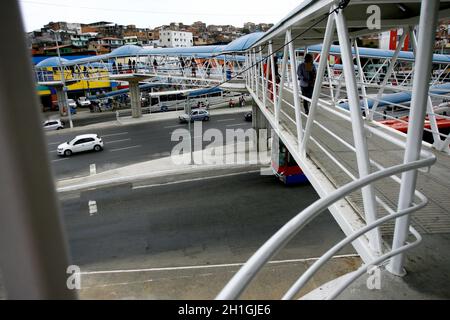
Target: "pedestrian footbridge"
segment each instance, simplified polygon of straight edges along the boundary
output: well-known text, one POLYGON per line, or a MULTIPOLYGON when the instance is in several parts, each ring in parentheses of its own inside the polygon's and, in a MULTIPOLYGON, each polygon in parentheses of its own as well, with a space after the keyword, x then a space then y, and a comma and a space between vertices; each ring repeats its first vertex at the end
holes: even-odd
MULTIPOLYGON (((412 36, 415 59, 407 78, 394 82, 390 77, 396 77, 398 70, 395 65, 400 50, 393 51, 385 65, 388 70, 381 81, 375 81, 364 72, 356 43, 357 36, 370 33, 365 20, 361 20, 361 14, 368 4, 356 1, 308 1, 301 5, 254 44, 246 53, 251 68, 245 73, 247 86, 258 107, 255 111, 264 115, 268 126, 273 129, 273 138, 279 138, 289 150, 321 197, 319 201, 304 210, 287 223, 255 253, 218 296, 219 299, 238 298, 266 263, 276 256, 297 233, 327 207, 347 237, 328 251, 301 276, 284 295, 284 299, 298 298, 298 294, 321 267, 346 244, 352 243, 364 262, 360 268, 340 281, 334 282, 321 297, 327 299, 336 298, 359 277, 375 266, 400 277, 406 273, 404 266, 405 256, 423 240, 421 234, 447 234, 450 230, 450 216, 448 195, 450 191, 449 176, 450 161, 448 132, 442 133, 437 125, 430 128, 433 139, 430 144, 421 142, 425 120, 433 122, 442 117, 435 112, 430 84, 443 83, 441 74, 432 73, 434 39, 437 17, 448 15, 449 3, 409 2, 401 5, 388 1, 369 1, 382 9, 382 28, 403 27, 404 34, 399 41, 399 49, 408 33, 412 36), (312 98, 302 96, 296 74, 298 54, 297 48, 311 44, 319 40, 323 41, 317 63, 317 75, 312 98), (407 135, 373 119, 382 119, 376 110, 381 101, 393 109, 399 105, 381 96, 389 83, 390 92, 409 92, 411 102, 401 110, 409 117, 407 135), (337 76, 328 63, 332 41, 339 41, 339 52, 333 52, 342 59, 341 71, 337 76), (393 19, 400 5, 407 13, 393 19), (311 105, 308 115, 302 105, 306 99, 311 105), (276 53, 282 61, 281 66, 275 60, 276 53), (418 24, 418 39, 413 29, 418 24), (339 102, 339 95, 345 99, 345 103, 339 102)), ((396 290, 386 290, 387 297, 396 298, 396 290)))
MULTIPOLYGON (((401 298, 396 290, 389 290, 389 284, 399 281, 420 292, 421 286, 409 286, 410 277, 401 278, 411 269, 405 257, 419 254, 418 246, 426 236, 447 235, 450 231, 450 136, 440 124, 450 120, 444 106, 448 97, 448 60, 433 57, 437 19, 450 17, 450 1, 409 1, 309 0, 303 2, 266 33, 246 36, 227 46, 174 49, 146 49, 128 46, 110 54, 77 61, 60 61, 35 66, 35 80, 39 83, 52 83, 61 88, 69 81, 106 78, 129 82, 133 105, 133 117, 140 117, 139 82, 151 81, 179 84, 183 89, 194 87, 224 87, 234 91, 248 90, 255 102, 254 117, 265 121, 254 121, 254 128, 272 128, 272 141, 279 138, 288 149, 320 196, 319 200, 296 215, 258 249, 218 295, 216 299, 238 299, 263 267, 269 262, 313 219, 328 209, 346 237, 325 253, 287 289, 282 299, 301 299, 298 294, 321 268, 346 245, 352 244, 364 263, 357 270, 329 285, 322 298, 335 299, 372 268, 379 268, 398 280, 382 284, 388 298, 401 298), (380 24, 377 33, 399 27, 403 30, 398 47, 410 36, 414 51, 406 57, 398 49, 387 54, 377 71, 371 63, 363 63, 364 55, 378 60, 377 53, 359 50, 356 38, 375 32, 368 24, 368 5, 379 9, 380 24), (305 50, 319 44, 309 52, 321 52, 316 57, 317 72, 312 98, 303 96, 299 86, 296 71, 305 50), (388 119, 401 122, 407 126, 406 134, 380 122, 388 119), (406 93, 408 97, 400 102, 384 95, 406 93), (330 55, 339 56, 342 62, 339 66, 330 64, 330 55), (429 133, 430 141, 422 141, 423 132, 429 133), (306 101, 310 103, 309 113, 301 105, 306 101), (48 68, 59 68, 59 75, 48 68)), ((17 3, 0 11, 0 22, 9 31, 4 40, 12 49, 0 53, 0 109, 0 135, 4 151, 0 155, 2 183, 6 186, 0 195, 9 219, 0 220, 1 243, 15 243, 14 247, 2 246, 5 264, 3 276, 9 279, 7 289, 12 298, 75 298, 73 291, 67 290, 65 273, 68 262, 64 235, 61 228, 54 190, 40 126, 35 96, 35 85, 30 76, 28 51, 21 39, 23 32, 17 3), (17 75, 12 80, 6 77, 11 74, 17 75), (11 113, 11 105, 18 111, 11 113), (16 114, 28 114, 25 118, 16 114)), ((429 277, 436 276, 448 254, 438 255, 430 262, 423 259, 429 277)), ((448 243, 436 237, 437 252, 448 252, 448 243)))

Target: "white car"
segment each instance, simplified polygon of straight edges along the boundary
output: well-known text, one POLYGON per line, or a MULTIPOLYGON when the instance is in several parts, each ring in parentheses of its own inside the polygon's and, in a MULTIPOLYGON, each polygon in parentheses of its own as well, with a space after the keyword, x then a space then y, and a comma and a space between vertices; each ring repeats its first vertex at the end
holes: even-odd
POLYGON ((67 99, 67 103, 70 108, 74 108, 74 110, 77 106, 76 102, 72 99, 67 99))
POLYGON ((82 107, 89 107, 91 105, 91 101, 89 100, 85 97, 81 97, 79 98, 78 99, 78 104, 82 107))
POLYGON ((196 121, 209 121, 210 118, 209 113, 208 111, 201 109, 197 109, 199 110, 195 110, 191 111, 191 115, 190 116, 187 114, 180 115, 179 118, 180 123, 187 123, 189 120, 190 118, 191 122, 196 121))
POLYGON ((57 154, 60 156, 70 156, 75 153, 86 151, 99 151, 103 150, 104 144, 103 140, 96 134, 86 134, 77 136, 72 140, 59 145, 57 148, 57 154))
POLYGON ((44 122, 43 127, 45 131, 58 130, 63 129, 64 127, 64 125, 61 120, 48 120, 44 122))

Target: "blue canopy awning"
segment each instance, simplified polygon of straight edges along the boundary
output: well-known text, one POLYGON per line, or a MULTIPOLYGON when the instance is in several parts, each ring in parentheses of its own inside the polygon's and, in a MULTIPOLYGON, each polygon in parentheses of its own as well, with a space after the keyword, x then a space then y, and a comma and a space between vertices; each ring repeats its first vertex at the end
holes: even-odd
POLYGON ((213 87, 211 88, 201 89, 189 92, 187 95, 189 98, 198 97, 198 96, 214 94, 223 92, 223 90, 221 88, 217 87, 213 87))
MULTIPOLYGON (((362 57, 383 59, 392 58, 394 54, 395 50, 387 50, 372 48, 365 48, 361 47, 359 50, 359 55, 362 57)), ((450 64, 450 55, 434 54, 433 57, 433 63, 444 64, 450 64)), ((414 53, 410 51, 400 51, 398 58, 400 60, 410 61, 414 61, 414 53)), ((320 53, 322 49, 322 44, 317 45, 308 46, 308 52, 320 53)), ((336 45, 332 45, 330 48, 330 55, 341 55, 340 46, 336 45)), ((355 56, 354 48, 352 48, 352 52, 355 56)))
POLYGON ((263 32, 255 32, 239 38, 233 41, 226 46, 223 50, 224 53, 239 52, 243 52, 247 50, 262 37, 265 33, 263 32))

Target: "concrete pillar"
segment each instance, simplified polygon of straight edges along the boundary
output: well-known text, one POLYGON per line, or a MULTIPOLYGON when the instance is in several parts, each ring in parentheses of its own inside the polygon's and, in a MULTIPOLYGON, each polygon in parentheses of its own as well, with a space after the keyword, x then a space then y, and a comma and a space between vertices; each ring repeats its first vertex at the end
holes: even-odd
POLYGON ((129 81, 129 89, 130 93, 131 105, 132 117, 135 118, 140 118, 142 115, 142 111, 140 97, 139 81, 129 81))
POLYGON ((257 152, 266 151, 268 147, 268 139, 271 134, 271 130, 270 125, 264 115, 256 104, 252 104, 252 127, 256 132, 256 142, 257 152))
POLYGON ((58 104, 59 112, 61 116, 66 116, 67 114, 67 107, 65 112, 64 110, 65 102, 65 94, 62 86, 57 86, 56 88, 55 86, 57 98, 58 104))

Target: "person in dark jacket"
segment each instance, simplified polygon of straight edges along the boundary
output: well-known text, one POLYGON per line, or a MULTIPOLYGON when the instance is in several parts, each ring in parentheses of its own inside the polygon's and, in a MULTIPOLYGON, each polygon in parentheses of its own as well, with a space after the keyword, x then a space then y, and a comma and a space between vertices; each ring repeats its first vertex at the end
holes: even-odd
MULTIPOLYGON (((305 57, 304 62, 300 64, 297 70, 297 75, 300 82, 301 92, 302 90, 302 95, 311 99, 313 92, 316 76, 316 69, 313 62, 313 58, 311 54, 306 54, 305 57)), ((305 112, 307 115, 309 112, 309 102, 303 99, 303 103, 305 112)))

